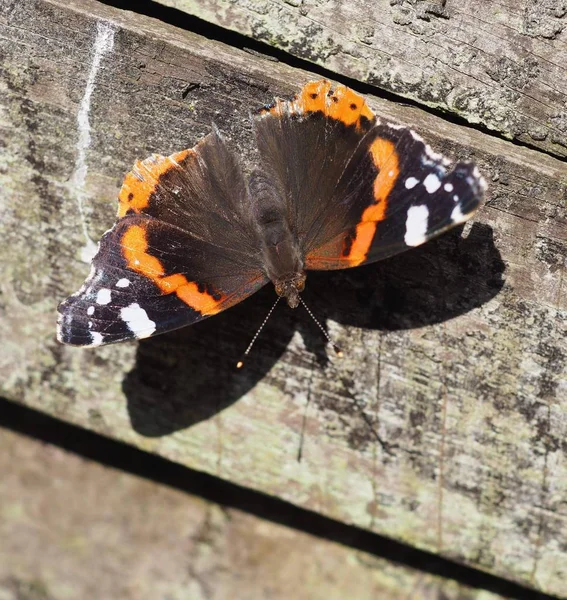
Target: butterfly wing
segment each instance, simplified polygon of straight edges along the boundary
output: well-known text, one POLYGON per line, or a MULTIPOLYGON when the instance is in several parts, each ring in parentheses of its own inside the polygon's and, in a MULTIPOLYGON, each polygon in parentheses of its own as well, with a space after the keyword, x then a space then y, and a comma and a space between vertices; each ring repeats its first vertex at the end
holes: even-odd
POLYGON ((134 169, 126 175, 119 197, 119 219, 113 228, 103 236, 91 266, 91 273, 80 290, 59 305, 58 338, 63 343, 82 346, 95 346, 135 338, 144 338, 191 324, 226 309, 247 297, 267 282, 261 263, 258 237, 246 211, 246 184, 238 162, 216 130, 193 148, 168 157, 154 156, 135 164, 134 169))
POLYGON ((433 152, 417 134, 408 128, 379 123, 360 95, 343 86, 333 87, 326 81, 308 83, 298 96, 288 101, 279 100, 262 110, 256 120, 256 133, 262 157, 281 187, 280 196, 287 198, 289 218, 305 259, 305 269, 336 269, 356 266, 381 259, 422 243, 469 218, 479 205, 485 185, 474 165, 460 162, 450 170, 448 160, 433 152))
POLYGON ((307 83, 298 94, 288 101, 278 99, 272 104, 261 109, 254 120, 255 133, 263 170, 276 187, 277 192, 285 206, 289 226, 304 253, 315 240, 330 240, 344 229, 346 205, 331 206, 329 201, 333 196, 341 175, 347 166, 354 152, 376 120, 362 97, 343 85, 333 86, 328 80, 307 83))
POLYGON ((461 162, 453 165, 444 157, 432 151, 418 135, 410 129, 378 124, 374 126, 354 153, 339 181, 329 205, 345 203, 349 208, 345 218, 343 231, 328 240, 314 239, 306 252, 306 269, 336 269, 356 266, 383 259, 424 243, 451 228, 468 220, 480 205, 486 184, 474 164, 461 162))

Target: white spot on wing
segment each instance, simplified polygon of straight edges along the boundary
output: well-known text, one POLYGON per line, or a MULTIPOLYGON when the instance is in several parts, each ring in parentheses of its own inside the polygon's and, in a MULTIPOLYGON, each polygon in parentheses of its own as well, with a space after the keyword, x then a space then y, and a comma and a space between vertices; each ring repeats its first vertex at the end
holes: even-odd
POLYGON ((418 134, 414 131, 410 129, 410 133, 413 139, 419 142, 420 142, 424 143, 424 139, 418 134))
POLYGON ((441 182, 438 176, 432 173, 431 173, 424 179, 423 184, 429 194, 436 192, 441 186, 441 182))
POLYGON ((125 288, 129 286, 131 281, 125 278, 121 278, 121 279, 117 281, 116 286, 117 287, 121 288, 125 288))
POLYGON ((444 186, 444 190, 450 193, 451 192, 452 192, 454 188, 453 184, 449 183, 446 183, 444 186))
POLYGON ((426 144, 423 138, 413 130, 409 130, 413 139, 424 144, 424 150, 426 158, 422 156, 422 163, 430 165, 435 166, 439 169, 439 164, 446 166, 450 165, 451 161, 443 155, 434 151, 430 145, 426 144))
POLYGON ((450 160, 441 154, 436 152, 427 144, 425 146, 425 151, 428 157, 432 160, 436 162, 439 162, 447 166, 448 165, 450 164, 450 160))
POLYGON ((462 213, 460 205, 456 205, 453 210, 451 214, 451 220, 455 223, 461 223, 467 220, 468 216, 462 213))
POLYGON ((121 309, 120 314, 121 318, 125 322, 132 333, 139 339, 145 338, 151 336, 156 329, 155 322, 149 319, 147 312, 136 303, 134 303, 126 307, 121 309))
POLYGON ((111 292, 108 288, 103 288, 98 291, 96 298, 96 303, 100 305, 105 305, 110 303, 111 301, 111 292))
POLYGON ((92 341, 93 342, 89 345, 94 347, 96 346, 100 346, 103 342, 103 335, 98 332, 95 332, 91 331, 90 333, 92 341))
POLYGON ((401 130, 408 129, 407 126, 398 124, 388 123, 387 122, 387 126, 395 130, 401 130))
POLYGON ((87 314, 90 316, 94 314, 95 310, 95 307, 91 305, 92 306, 89 306, 87 310, 87 314))
POLYGON ((408 177, 405 181, 405 185, 406 189, 411 189, 415 187, 419 182, 418 178, 412 177, 408 177))
POLYGON ((406 227, 406 232, 404 237, 405 243, 409 246, 418 246, 426 241, 426 234, 428 226, 429 209, 424 205, 410 207, 407 214, 406 227))

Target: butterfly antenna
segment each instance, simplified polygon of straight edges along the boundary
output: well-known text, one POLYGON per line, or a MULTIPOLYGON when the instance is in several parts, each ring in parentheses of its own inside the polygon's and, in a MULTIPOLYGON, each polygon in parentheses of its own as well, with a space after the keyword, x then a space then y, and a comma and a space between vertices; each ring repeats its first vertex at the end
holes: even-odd
POLYGON ((252 347, 271 315, 279 301, 281 297, 277 296, 276 300, 270 309, 265 318, 256 332, 247 348, 239 361, 237 363, 235 367, 239 369, 243 367, 245 358, 249 353, 252 347))
POLYGON ((301 297, 299 297, 300 302, 306 310, 309 315, 321 331, 332 347, 338 357, 343 357, 343 353, 341 349, 333 342, 328 333, 325 329, 317 319, 301 297))

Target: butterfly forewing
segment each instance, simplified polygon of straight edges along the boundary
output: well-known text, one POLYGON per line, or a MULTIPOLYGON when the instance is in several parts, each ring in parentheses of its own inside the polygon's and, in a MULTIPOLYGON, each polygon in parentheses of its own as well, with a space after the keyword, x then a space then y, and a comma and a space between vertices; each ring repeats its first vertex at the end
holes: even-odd
POLYGON ((216 132, 200 142, 195 148, 167 157, 154 156, 137 164, 126 177, 119 198, 119 221, 102 239, 97 253, 92 262, 91 273, 80 291, 59 305, 58 339, 66 344, 94 346, 135 338, 143 338, 191 324, 226 309, 247 297, 268 281, 263 270, 257 234, 246 210, 246 186, 238 162, 216 132))
POLYGON ((485 182, 474 165, 470 163, 451 164, 445 157, 432 151, 416 133, 409 129, 387 124, 377 124, 354 152, 336 188, 330 206, 348 206, 347 226, 341 233, 327 240, 316 239, 307 251, 306 269, 338 269, 356 266, 385 258, 421 244, 470 218, 480 204, 485 188, 485 182))

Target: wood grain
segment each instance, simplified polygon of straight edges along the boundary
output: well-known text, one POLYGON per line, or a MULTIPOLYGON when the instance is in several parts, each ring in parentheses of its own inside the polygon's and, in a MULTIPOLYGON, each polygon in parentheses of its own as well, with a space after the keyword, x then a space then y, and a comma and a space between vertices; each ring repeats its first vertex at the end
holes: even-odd
POLYGON ((56 303, 78 287, 89 270, 80 255, 88 246, 82 227, 94 241, 113 223, 120 180, 136 158, 190 147, 216 123, 231 139, 248 167, 254 160, 247 110, 295 90, 313 75, 131 13, 116 10, 92 1, 28 0, 3 3, 0 24, 0 138, 4 146, 0 159, 0 291, 0 395, 184 464, 550 593, 564 597, 567 574, 567 413, 567 292, 564 281, 567 240, 567 170, 564 163, 550 156, 456 125, 416 109, 369 97, 369 105, 383 117, 413 126, 436 148, 456 158, 473 158, 490 183, 487 202, 475 222, 424 247, 370 267, 308 276, 306 300, 347 354, 341 361, 327 355, 320 335, 302 311, 278 310, 242 373, 232 368, 274 299, 269 287, 226 313, 162 338, 90 351, 58 346, 54 340, 56 303))
POLYGON ((0 429, 0 504, 3 508, 0 523, 0 594, 6 598, 39 598, 47 600, 62 600, 66 598, 120 598, 124 600, 152 600, 156 598, 187 598, 191 600, 234 598, 285 600, 291 597, 301 600, 337 600, 348 597, 364 600, 380 597, 396 600, 418 597, 422 600, 503 600, 502 596, 428 574, 261 519, 84 459, 59 448, 0 429))
POLYGON ((567 5, 559 0, 500 0, 493 2, 477 0, 243 0, 159 0, 159 2, 268 44, 337 73, 441 110, 472 123, 477 123, 506 137, 563 157, 567 156, 567 5))

